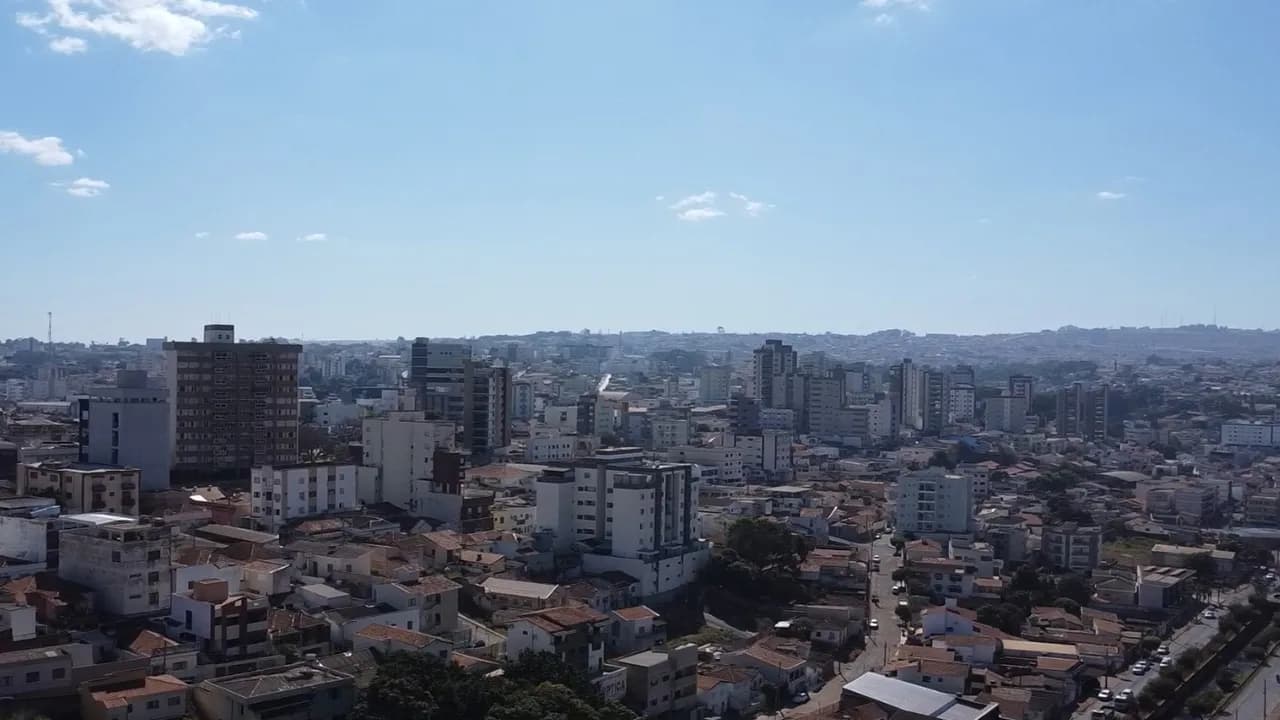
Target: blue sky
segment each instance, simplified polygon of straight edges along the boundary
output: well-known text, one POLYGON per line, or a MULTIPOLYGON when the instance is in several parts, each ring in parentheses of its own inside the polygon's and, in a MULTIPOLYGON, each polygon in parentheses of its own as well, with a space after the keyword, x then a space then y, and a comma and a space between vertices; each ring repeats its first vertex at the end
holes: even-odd
POLYGON ((10 0, 0 22, 0 238, 7 264, 0 287, 0 337, 44 335, 45 311, 55 312, 57 337, 84 339, 194 335, 208 320, 235 321, 243 334, 343 338, 467 335, 552 328, 868 332, 893 327, 943 333, 1212 321, 1244 327, 1276 327, 1280 168, 1280 3, 1261 0, 996 0, 488 2, 289 0, 10 0))

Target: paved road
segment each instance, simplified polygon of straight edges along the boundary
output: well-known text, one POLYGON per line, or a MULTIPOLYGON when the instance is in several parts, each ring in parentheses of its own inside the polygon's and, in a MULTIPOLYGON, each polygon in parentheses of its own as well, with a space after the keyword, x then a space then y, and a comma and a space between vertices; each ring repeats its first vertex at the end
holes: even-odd
MULTIPOLYGON (((1192 647, 1204 647, 1217 631, 1217 620, 1204 620, 1198 616, 1194 620, 1176 631, 1166 642, 1170 645, 1170 655, 1176 659, 1182 652, 1192 647)), ((1158 675, 1158 668, 1153 668, 1142 676, 1134 676, 1126 666, 1123 672, 1105 679, 1105 685, 1114 694, 1125 688, 1130 688, 1135 696, 1139 694, 1147 682, 1158 675)), ((1251 585, 1245 585, 1223 594, 1219 602, 1224 608, 1233 603, 1246 601, 1253 589, 1251 585)), ((1088 720, 1091 711, 1101 705, 1095 697, 1081 702, 1072 720, 1088 720)), ((1280 700, 1279 694, 1275 700, 1280 700)))
POLYGON ((837 664, 837 674, 820 689, 810 693, 810 700, 806 703, 784 710, 778 717, 801 715, 838 703, 843 685, 868 671, 878 670, 883 666, 886 656, 892 658, 895 648, 902 640, 894 610, 898 598, 891 593, 893 582, 891 577, 894 570, 901 566, 902 557, 894 557, 894 550, 887 535, 872 544, 861 544, 857 546, 860 553, 867 552, 881 556, 881 570, 871 574, 871 594, 879 598, 879 605, 871 604, 871 615, 880 623, 877 630, 867 630, 865 650, 851 662, 837 664))

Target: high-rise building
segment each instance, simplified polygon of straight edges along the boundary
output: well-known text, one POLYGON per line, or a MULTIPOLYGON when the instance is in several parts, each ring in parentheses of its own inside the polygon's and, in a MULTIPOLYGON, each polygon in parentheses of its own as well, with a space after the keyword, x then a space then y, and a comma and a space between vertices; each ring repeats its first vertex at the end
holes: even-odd
POLYGON ((731 367, 718 365, 712 365, 701 368, 699 375, 699 402, 706 403, 723 403, 728 401, 730 395, 731 379, 731 367))
POLYGON ((897 436, 903 429, 918 430, 923 429, 923 420, 922 416, 923 402, 921 371, 908 358, 890 368, 890 396, 892 415, 890 423, 892 436, 897 436))
POLYGON ((1057 418, 1055 424, 1059 435, 1073 437, 1077 437, 1096 442, 1104 441, 1108 434, 1110 391, 1110 386, 1106 384, 1091 387, 1082 382, 1076 382, 1071 385, 1060 389, 1057 398, 1057 418))
POLYGON ((783 344, 782 340, 768 339, 762 347, 755 350, 753 356, 751 390, 751 396, 759 400, 763 408, 783 408, 794 407, 789 403, 791 394, 789 390, 790 380, 797 370, 797 352, 789 345, 783 344))
POLYGON ((904 533, 939 533, 962 534, 972 532, 975 524, 972 480, 962 475, 952 474, 942 468, 932 467, 928 469, 902 474, 895 485, 895 528, 904 533))
POLYGON ((1026 398, 1006 395, 994 398, 990 398, 985 401, 984 423, 987 430, 1014 433, 1023 433, 1026 427, 1027 403, 1026 398))
POLYGON ((1008 378, 1008 383, 1007 394, 1013 397, 1026 398, 1028 410, 1035 394, 1035 381, 1034 377, 1026 375, 1013 375, 1008 378))
POLYGON ((845 406, 846 392, 846 378, 843 370, 838 367, 836 371, 801 376, 805 390, 803 411, 801 415, 801 427, 805 431, 826 437, 840 435, 843 427, 841 415, 845 406))
POLYGON ((170 412, 167 390, 148 387, 146 371, 119 370, 115 387, 92 387, 87 396, 79 399, 79 462, 132 466, 141 472, 140 482, 143 490, 161 490, 169 488, 170 456, 170 412))
POLYGON ((271 342, 236 342, 233 325, 205 325, 204 342, 165 342, 170 419, 171 467, 177 475, 223 474, 244 477, 257 465, 288 465, 298 462, 298 381, 300 345, 271 342))
POLYGON ((464 448, 483 457, 510 444, 514 393, 509 368, 491 365, 472 359, 470 347, 464 344, 435 342, 419 337, 411 345, 409 382, 418 394, 418 409, 423 411, 427 419, 436 419, 457 423, 462 429, 464 448))
POLYGON ((426 420, 424 412, 392 412, 384 417, 368 418, 363 421, 363 465, 377 470, 371 487, 361 486, 358 491, 360 500, 367 504, 387 502, 407 510, 411 505, 413 480, 434 478, 433 458, 437 450, 446 451, 456 450, 457 425, 451 422, 426 420))
POLYGON ((976 384, 976 377, 974 367, 966 365, 958 365, 951 369, 949 376, 949 381, 951 385, 967 385, 972 386, 976 384))
POLYGON ((59 577, 92 589, 98 612, 111 615, 132 616, 158 612, 169 608, 172 591, 171 567, 170 562, 176 526, 148 524, 115 523, 63 532, 60 541, 59 577))
POLYGON ((948 407, 948 376, 944 371, 928 369, 921 372, 922 382, 922 416, 924 432, 933 435, 940 434, 947 423, 948 407))
POLYGON ((974 385, 954 383, 947 390, 947 423, 966 422, 974 420, 975 416, 976 394, 974 385))

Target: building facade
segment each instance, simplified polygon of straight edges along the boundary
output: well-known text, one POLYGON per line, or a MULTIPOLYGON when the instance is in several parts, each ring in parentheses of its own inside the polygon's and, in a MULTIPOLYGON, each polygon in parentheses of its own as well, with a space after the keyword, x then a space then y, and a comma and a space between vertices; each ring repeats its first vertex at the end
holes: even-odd
POLYGON ((174 527, 165 525, 123 524, 110 524, 63 532, 60 543, 59 578, 78 583, 93 590, 98 612, 120 616, 134 616, 160 612, 168 610, 173 589, 170 569, 174 527))
POLYGON ((170 419, 171 467, 180 476, 221 475, 244 477, 257 465, 288 465, 298 462, 298 377, 301 345, 269 342, 236 343, 233 325, 205 325, 204 342, 165 342, 170 419))
POLYGON ((116 387, 93 388, 90 395, 78 400, 79 430, 79 458, 81 462, 137 467, 141 473, 141 488, 148 490, 161 490, 169 488, 170 442, 168 390, 148 387, 146 372, 122 370, 117 373, 116 387))
POLYGON ((924 534, 963 534, 973 532, 975 523, 974 516, 973 484, 970 479, 962 475, 951 474, 944 469, 937 467, 903 474, 895 484, 895 526, 898 532, 924 534))
POLYGON ((254 468, 251 473, 252 515, 260 524, 273 532, 293 520, 357 508, 357 469, 355 465, 327 463, 323 464, 306 464, 280 467, 268 466, 254 468))
POLYGON ((17 491, 19 495, 36 495, 55 498, 63 509, 71 513, 111 513, 138 517, 141 480, 141 472, 136 468, 86 463, 49 462, 21 463, 18 468, 17 491))

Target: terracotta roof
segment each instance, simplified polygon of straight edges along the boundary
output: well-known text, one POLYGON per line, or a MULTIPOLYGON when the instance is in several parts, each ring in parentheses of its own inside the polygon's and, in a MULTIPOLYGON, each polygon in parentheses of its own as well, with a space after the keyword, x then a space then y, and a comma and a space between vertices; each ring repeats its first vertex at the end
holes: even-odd
POLYGON ((700 674, 716 678, 720 680, 735 683, 747 681, 748 682, 758 676, 758 671, 753 669, 744 667, 723 665, 702 671, 700 674))
POLYGON ((487 671, 500 668, 500 664, 496 661, 485 658, 478 657, 457 652, 451 653, 450 659, 453 664, 466 670, 477 671, 487 671))
POLYGON ((458 533, 450 530, 444 530, 427 533, 423 533, 423 537, 446 551, 451 551, 460 550, 462 547, 458 533))
POLYGON ((954 660, 955 656, 953 651, 947 648, 927 646, 909 645, 900 645, 897 649, 896 653, 899 658, 904 659, 929 659, 946 661, 950 661, 954 660))
POLYGON ((699 673, 697 676, 697 690, 700 692, 708 691, 720 684, 727 681, 722 679, 699 673))
POLYGON ((1044 670, 1054 672, 1066 672, 1080 665, 1080 661, 1075 659, 1045 656, 1038 656, 1036 659, 1036 666, 1038 670, 1044 670))
POLYGON ((746 648, 743 653, 769 666, 788 670, 800 667, 805 664, 805 660, 794 656, 778 652, 757 644, 746 648))
POLYGON ((389 640, 421 649, 429 646, 434 642, 450 642, 437 637, 415 631, 382 624, 371 624, 357 632, 357 636, 372 640, 389 640))
POLYGON ((998 644, 999 639, 993 636, 983 635, 969 635, 949 634, 934 639, 943 641, 948 647, 983 646, 992 646, 998 644))
POLYGON ((148 657, 167 648, 176 647, 178 643, 164 636, 149 630, 143 630, 128 647, 130 651, 148 657))
POLYGON ((526 620, 547 631, 554 633, 567 631, 581 625, 591 624, 608 621, 606 616, 587 607, 557 607, 528 613, 518 616, 516 620, 526 620))
POLYGON ((624 620, 631 621, 638 621, 657 618, 659 614, 646 606, 643 605, 639 606, 625 608, 614 610, 614 614, 624 620))
POLYGON ((409 585, 403 585, 407 589, 419 595, 429 596, 453 590, 458 590, 461 586, 450 579, 442 575, 430 575, 419 578, 416 583, 409 585))
POLYGON ((185 693, 188 687, 187 683, 171 675, 146 676, 141 685, 120 690, 92 692, 92 699, 106 708, 112 709, 128 706, 131 700, 162 694, 178 692, 185 693))
POLYGON ((926 659, 922 659, 917 661, 921 672, 926 675, 935 676, 958 677, 967 677, 970 671, 970 667, 967 663, 926 659))

